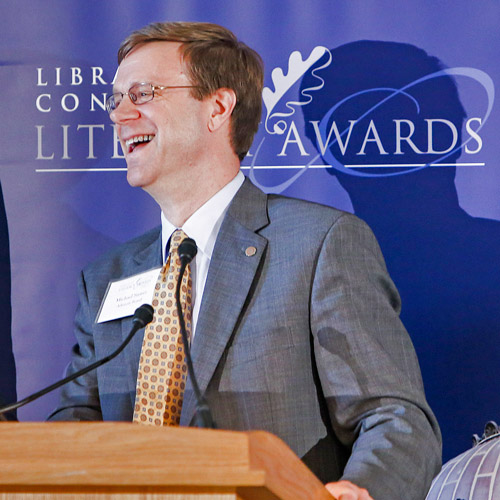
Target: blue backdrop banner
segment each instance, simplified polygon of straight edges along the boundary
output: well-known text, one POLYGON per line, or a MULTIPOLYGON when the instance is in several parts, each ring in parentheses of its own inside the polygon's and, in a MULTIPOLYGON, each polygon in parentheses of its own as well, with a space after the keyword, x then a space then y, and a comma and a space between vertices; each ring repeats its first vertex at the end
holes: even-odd
MULTIPOLYGON (((15 399, 14 369, 9 324, 17 370, 17 392, 21 398, 62 376, 73 342, 72 325, 76 302, 76 281, 81 268, 102 252, 160 223, 159 209, 145 193, 127 186, 124 160, 114 129, 104 108, 117 66, 116 49, 130 31, 156 20, 212 21, 226 26, 262 55, 266 69, 262 122, 251 151, 243 162, 243 172, 266 191, 312 200, 353 212, 368 222, 376 234, 403 301, 402 317, 419 354, 428 399, 443 429, 445 460, 469 448, 471 435, 481 430, 487 420, 500 418, 500 399, 495 382, 500 359, 500 273, 497 260, 500 253, 500 142, 495 135, 500 128, 500 114, 494 91, 500 79, 500 3, 489 0, 422 1, 356 0, 222 1, 56 0, 7 0, 2 4, 3 24, 0 45, 0 79, 2 103, 0 177, 8 225, 1 224, 2 306, 1 395, 5 399, 15 399), (10 265, 12 321, 8 304, 10 265)), ((18 412, 21 420, 42 420, 56 403, 57 394, 48 396, 18 412)))

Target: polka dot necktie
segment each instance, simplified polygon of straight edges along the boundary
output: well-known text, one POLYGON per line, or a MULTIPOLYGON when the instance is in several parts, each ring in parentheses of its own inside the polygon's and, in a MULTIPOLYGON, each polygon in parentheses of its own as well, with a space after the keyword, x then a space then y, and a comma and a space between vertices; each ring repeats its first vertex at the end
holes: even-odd
MULTIPOLYGON (((133 421, 137 423, 160 426, 164 425, 173 426, 179 425, 183 397, 187 376, 187 369, 175 298, 175 291, 180 272, 181 263, 177 251, 179 244, 186 238, 186 234, 178 228, 171 236, 169 256, 159 275, 155 288, 152 304, 155 310, 154 318, 145 330, 137 378, 136 397, 133 421)), ((192 296, 192 284, 189 264, 184 273, 180 296, 188 337, 191 338, 192 296)))

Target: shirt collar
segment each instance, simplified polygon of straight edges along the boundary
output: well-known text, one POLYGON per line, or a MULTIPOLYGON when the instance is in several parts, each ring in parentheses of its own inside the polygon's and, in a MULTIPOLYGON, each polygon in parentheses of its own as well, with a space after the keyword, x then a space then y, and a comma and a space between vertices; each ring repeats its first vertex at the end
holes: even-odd
MULTIPOLYGON (((240 170, 235 177, 190 216, 181 228, 191 238, 195 240, 199 251, 205 254, 209 259, 211 258, 216 239, 225 214, 232 200, 243 183, 245 178, 240 170)), ((167 243, 172 233, 177 229, 161 212, 163 260, 164 262, 166 257, 164 254, 167 243)))

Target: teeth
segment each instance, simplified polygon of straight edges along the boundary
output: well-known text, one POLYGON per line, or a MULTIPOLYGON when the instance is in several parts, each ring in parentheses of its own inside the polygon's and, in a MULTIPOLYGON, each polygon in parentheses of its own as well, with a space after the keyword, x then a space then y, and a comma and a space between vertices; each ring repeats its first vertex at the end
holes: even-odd
POLYGON ((140 135, 129 139, 126 141, 126 145, 129 146, 133 144, 134 144, 151 141, 154 137, 154 135, 140 135))

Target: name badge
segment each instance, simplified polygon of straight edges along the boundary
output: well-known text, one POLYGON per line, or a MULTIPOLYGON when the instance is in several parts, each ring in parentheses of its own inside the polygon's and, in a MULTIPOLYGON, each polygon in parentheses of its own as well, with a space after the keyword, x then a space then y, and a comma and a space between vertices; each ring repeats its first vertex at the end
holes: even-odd
POLYGON ((106 292, 97 315, 96 322, 101 323, 133 315, 136 309, 144 303, 151 304, 153 297, 156 282, 158 278, 161 267, 119 280, 109 282, 106 292))

